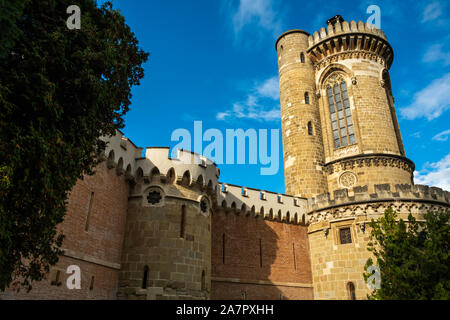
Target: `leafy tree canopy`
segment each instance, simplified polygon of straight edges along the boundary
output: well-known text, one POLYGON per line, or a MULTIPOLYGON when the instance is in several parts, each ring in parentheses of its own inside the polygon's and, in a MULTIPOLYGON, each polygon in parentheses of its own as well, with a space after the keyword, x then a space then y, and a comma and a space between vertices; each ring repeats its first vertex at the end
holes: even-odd
POLYGON ((56 226, 63 221, 68 191, 83 174, 92 174, 92 170, 100 160, 106 144, 98 137, 115 134, 115 130, 123 127, 123 116, 129 109, 132 86, 137 85, 143 76, 142 64, 147 60, 148 54, 138 47, 138 42, 118 10, 113 9, 110 1, 99 8, 94 0, 79 0, 75 2, 81 8, 81 29, 68 30, 66 23, 69 16, 66 12, 67 8, 74 3, 70 0, 0 0, 0 125, 0 289, 4 290, 15 279, 31 290, 31 280, 41 280, 51 265, 56 264, 64 236, 58 233, 56 226))
MULTIPOLYGON (((380 270, 381 279, 380 288, 369 295, 368 299, 397 300, 415 300, 450 299, 450 261, 449 257, 450 247, 450 211, 423 214, 424 221, 418 221, 410 214, 407 221, 397 219, 397 214, 389 207, 385 212, 383 217, 370 223, 371 235, 368 250, 373 253, 376 263, 380 270)), ((374 264, 371 257, 366 263, 364 277, 367 281, 372 274, 367 269, 374 264)))

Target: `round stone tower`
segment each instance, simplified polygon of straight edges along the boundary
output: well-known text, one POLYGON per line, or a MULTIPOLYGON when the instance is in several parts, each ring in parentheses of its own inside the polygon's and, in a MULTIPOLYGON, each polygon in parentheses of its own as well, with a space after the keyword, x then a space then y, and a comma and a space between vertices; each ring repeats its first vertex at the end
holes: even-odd
POLYGON ((448 193, 438 188, 430 188, 413 184, 412 174, 414 169, 413 161, 406 159, 394 106, 394 102, 388 71, 393 61, 393 51, 382 31, 362 22, 346 22, 339 15, 327 21, 327 26, 309 37, 306 32, 298 30, 289 31, 280 36, 276 44, 278 53, 286 187, 286 193, 301 193, 308 198, 307 220, 314 294, 314 299, 358 299, 365 298, 369 290, 363 278, 364 266, 370 255, 367 249, 370 231, 369 222, 382 216, 386 208, 392 207, 403 220, 411 213, 418 217, 424 212, 433 211, 437 212, 448 206, 448 193), (305 92, 309 92, 309 105, 305 98, 305 92))
POLYGON ((324 159, 324 151, 322 137, 322 132, 318 102, 316 97, 315 72, 311 61, 307 54, 309 34, 302 30, 291 30, 282 34, 275 43, 278 55, 280 98, 283 139, 285 182, 286 194, 305 197, 310 197, 327 191, 327 181, 323 171, 324 159))
POLYGON ((315 75, 315 84, 318 91, 323 137, 325 160, 324 172, 327 176, 329 193, 342 188, 350 191, 359 186, 367 186, 369 192, 373 192, 376 184, 393 185, 400 184, 412 184, 413 162, 406 158, 395 111, 388 70, 393 62, 393 51, 383 32, 371 25, 353 21, 349 22, 343 20, 339 15, 328 21, 327 27, 315 32, 309 39, 308 56, 314 65, 315 75))
POLYGON ((209 299, 211 284, 211 209, 218 182, 219 170, 210 160, 191 152, 179 150, 176 160, 169 158, 169 148, 147 148, 145 157, 136 159, 131 171, 135 173, 132 178, 135 182, 129 197, 126 228, 122 254, 122 263, 119 275, 118 299, 148 299, 153 300, 178 299, 209 299))
POLYGON ((389 69, 393 61, 393 51, 383 32, 368 24, 344 21, 339 15, 328 21, 327 27, 315 32, 312 36, 301 30, 286 31, 275 43, 278 54, 285 174, 286 193, 310 197, 326 192, 333 194, 336 190, 347 189, 350 194, 355 191, 375 192, 375 185, 385 185, 393 190, 396 184, 412 184, 414 165, 412 161, 406 158, 395 110, 389 75, 389 69))

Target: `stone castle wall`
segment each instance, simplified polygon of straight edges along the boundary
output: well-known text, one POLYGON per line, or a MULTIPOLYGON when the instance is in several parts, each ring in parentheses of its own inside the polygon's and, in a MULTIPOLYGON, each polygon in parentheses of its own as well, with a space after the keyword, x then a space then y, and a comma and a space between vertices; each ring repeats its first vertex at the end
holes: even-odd
POLYGON ((370 290, 363 279, 364 266, 370 256, 367 247, 370 231, 369 222, 382 216, 388 207, 392 207, 398 214, 398 219, 406 220, 411 212, 416 218, 421 219, 422 214, 429 211, 438 212, 450 209, 450 193, 437 188, 430 188, 426 186, 398 185, 392 191, 389 184, 376 185, 374 194, 367 192, 367 187, 358 188, 351 196, 346 189, 335 191, 333 195, 324 194, 310 200, 308 218, 309 225, 308 232, 311 254, 312 273, 315 299, 350 299, 348 284, 352 282, 355 288, 356 299, 365 299, 370 290), (341 245, 340 236, 340 229, 350 228, 352 241, 341 245))
POLYGON ((209 200, 200 200, 202 189, 171 183, 162 184, 159 177, 154 177, 149 184, 138 182, 133 191, 129 201, 128 214, 119 284, 119 299, 206 299, 210 297, 211 251, 211 217, 209 200), (149 203, 146 197, 157 189, 162 198, 155 204, 149 203), (206 209, 201 207, 201 201, 208 201, 206 209), (147 276, 143 275, 147 268, 147 276))

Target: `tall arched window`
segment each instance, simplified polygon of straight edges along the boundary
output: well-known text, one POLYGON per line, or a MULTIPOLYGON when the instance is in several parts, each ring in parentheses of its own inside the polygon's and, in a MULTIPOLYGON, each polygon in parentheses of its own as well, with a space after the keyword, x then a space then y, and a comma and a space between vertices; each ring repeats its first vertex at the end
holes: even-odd
POLYGON ((347 289, 350 301, 351 300, 356 300, 355 287, 353 283, 354 282, 348 282, 347 285, 347 289))
POLYGON ((300 59, 301 63, 305 63, 305 56, 303 52, 301 52, 300 55, 300 59))
POLYGON ((339 76, 333 76, 330 80, 327 86, 327 94, 331 119, 334 144, 335 148, 345 147, 356 143, 356 139, 354 129, 347 88, 346 81, 339 76))
POLYGON ((305 104, 310 104, 309 93, 307 92, 306 91, 304 96, 305 100, 305 104))

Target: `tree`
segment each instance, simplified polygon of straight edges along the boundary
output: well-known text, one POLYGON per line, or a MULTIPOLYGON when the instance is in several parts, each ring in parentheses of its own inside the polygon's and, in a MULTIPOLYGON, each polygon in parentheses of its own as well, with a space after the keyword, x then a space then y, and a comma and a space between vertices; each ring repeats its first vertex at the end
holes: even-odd
POLYGON ((68 30, 66 23, 69 16, 65 11, 74 2, 70 0, 45 0, 5 1, 12 11, 4 11, 5 2, 0 0, 0 25, 8 31, 2 34, 2 45, 0 51, 0 87, 0 289, 4 291, 14 280, 31 291, 31 282, 40 280, 58 260, 64 235, 57 232, 57 226, 64 218, 67 195, 79 178, 86 174, 93 174, 93 169, 101 160, 106 145, 99 137, 113 134, 123 126, 123 115, 129 110, 132 86, 139 84, 143 74, 142 64, 147 60, 148 54, 138 47, 138 42, 118 10, 113 9, 110 1, 98 8, 94 0, 78 0, 77 4, 81 10, 81 29, 68 30))
MULTIPOLYGON (((449 257, 450 245, 450 211, 442 212, 429 212, 423 215, 424 221, 417 221, 410 213, 406 222, 402 219, 397 221, 397 214, 389 207, 382 217, 375 221, 370 222, 371 232, 368 250, 373 253, 377 265, 380 269, 381 280, 379 289, 372 292, 368 299, 398 300, 403 299, 413 300, 450 299, 450 261, 449 257)), ((374 264, 370 257, 365 266, 364 278, 367 282, 372 274, 367 269, 374 264)))

